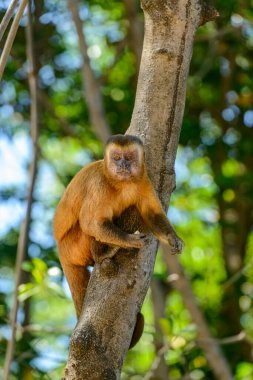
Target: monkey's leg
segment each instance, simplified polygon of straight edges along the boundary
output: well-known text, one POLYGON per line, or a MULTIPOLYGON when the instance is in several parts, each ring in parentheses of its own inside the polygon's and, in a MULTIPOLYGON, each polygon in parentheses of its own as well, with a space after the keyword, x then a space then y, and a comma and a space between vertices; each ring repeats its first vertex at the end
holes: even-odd
MULTIPOLYGON (((117 268, 113 260, 109 260, 117 254, 121 247, 110 246, 103 244, 99 242, 92 238, 91 245, 91 253, 93 258, 95 262, 101 264, 101 271, 104 275, 108 276, 117 275, 117 268)), ((135 346, 140 339, 143 333, 144 327, 144 318, 143 314, 139 312, 136 317, 136 322, 131 341, 129 348, 130 349, 135 346)))
POLYGON ((79 319, 82 309, 84 299, 89 280, 90 276, 89 270, 84 266, 75 265, 70 263, 66 263, 65 260, 61 260, 62 267, 69 285, 73 300, 77 316, 78 320, 79 319))
POLYGON ((90 239, 85 235, 83 235, 78 225, 76 225, 66 234, 62 240, 58 242, 59 258, 68 283, 70 288, 74 303, 76 311, 77 317, 79 318, 82 310, 83 302, 90 276, 90 273, 87 268, 91 261, 90 252, 90 239))
POLYGON ((111 259, 117 254, 121 247, 117 247, 109 246, 106 244, 101 243, 97 241, 93 238, 90 245, 91 251, 91 255, 93 259, 96 264, 99 264, 100 268, 100 273, 104 276, 108 277, 112 277, 116 275, 118 272, 119 268, 115 261, 111 259))

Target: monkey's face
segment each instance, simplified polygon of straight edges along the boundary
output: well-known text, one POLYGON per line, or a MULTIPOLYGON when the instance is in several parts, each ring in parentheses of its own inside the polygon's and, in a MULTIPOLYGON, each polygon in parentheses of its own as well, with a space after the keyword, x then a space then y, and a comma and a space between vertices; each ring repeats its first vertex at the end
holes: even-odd
POLYGON ((123 147, 113 144, 106 149, 105 162, 108 175, 115 180, 120 181, 129 181, 141 177, 143 173, 143 151, 142 147, 132 144, 126 147, 126 146, 123 147))

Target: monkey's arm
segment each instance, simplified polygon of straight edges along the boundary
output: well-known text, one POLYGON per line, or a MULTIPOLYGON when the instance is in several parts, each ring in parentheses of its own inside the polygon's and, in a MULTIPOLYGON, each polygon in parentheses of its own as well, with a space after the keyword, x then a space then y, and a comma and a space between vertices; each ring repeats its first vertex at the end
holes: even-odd
MULTIPOLYGON (((88 235, 94 237, 96 240, 106 244, 120 247, 125 248, 141 248, 145 245, 146 239, 146 234, 129 234, 123 231, 118 227, 108 218, 104 215, 94 215, 93 220, 87 220, 85 216, 86 216, 85 208, 82 208, 80 214, 79 220, 82 231, 88 235)), ((110 213, 107 209, 107 213, 110 214, 110 213)))
POLYGON ((146 234, 129 234, 123 231, 118 227, 111 221, 108 219, 100 222, 96 222, 96 224, 93 228, 92 235, 98 240, 104 243, 111 245, 118 246, 124 248, 142 248, 145 244, 146 238, 146 234))
POLYGON ((146 189, 145 193, 137 205, 137 207, 145 223, 154 235, 161 241, 170 245, 173 254, 181 252, 184 246, 183 242, 177 235, 175 231, 171 225, 163 209, 161 203, 151 186, 150 188, 146 189))

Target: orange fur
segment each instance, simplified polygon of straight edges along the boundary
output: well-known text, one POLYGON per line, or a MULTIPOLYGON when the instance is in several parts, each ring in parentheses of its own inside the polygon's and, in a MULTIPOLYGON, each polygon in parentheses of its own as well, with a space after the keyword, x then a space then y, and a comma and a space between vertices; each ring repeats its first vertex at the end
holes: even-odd
POLYGON ((113 225, 114 218, 119 217, 125 209, 131 206, 137 207, 144 221, 150 229, 158 238, 168 242, 178 239, 167 218, 157 197, 146 172, 143 147, 141 143, 132 141, 135 137, 118 135, 115 141, 110 141, 106 147, 105 159, 90 164, 79 171, 69 184, 56 210, 54 221, 54 235, 57 242, 61 263, 71 290, 78 318, 80 314, 89 278, 89 272, 86 268, 93 262, 91 248, 93 239, 112 246, 117 246, 125 248, 139 248, 144 245, 143 234, 128 234, 113 225), (115 169, 123 165, 129 172, 136 173, 126 180, 120 180, 113 175, 112 163, 115 169), (112 158, 116 150, 122 157, 122 164, 112 158), (134 157, 132 161, 125 157, 129 151, 134 157))

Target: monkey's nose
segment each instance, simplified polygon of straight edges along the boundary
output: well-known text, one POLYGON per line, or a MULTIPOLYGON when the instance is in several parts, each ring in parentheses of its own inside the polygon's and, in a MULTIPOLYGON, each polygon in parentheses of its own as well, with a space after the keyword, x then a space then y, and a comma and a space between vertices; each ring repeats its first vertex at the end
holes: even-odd
POLYGON ((129 171, 130 169, 130 163, 125 160, 123 160, 121 164, 122 170, 129 171))

